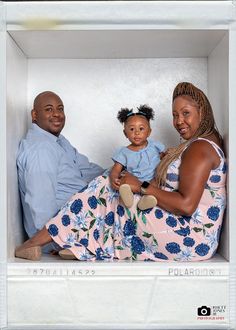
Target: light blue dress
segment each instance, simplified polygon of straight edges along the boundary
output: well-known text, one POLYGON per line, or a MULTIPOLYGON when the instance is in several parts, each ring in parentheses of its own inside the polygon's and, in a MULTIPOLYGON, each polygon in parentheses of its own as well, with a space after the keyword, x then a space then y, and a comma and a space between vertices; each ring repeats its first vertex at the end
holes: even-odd
POLYGON ((141 181, 149 181, 153 179, 155 175, 155 170, 160 161, 160 153, 165 150, 165 146, 161 143, 157 141, 149 140, 148 139, 148 143, 146 147, 138 151, 131 150, 127 147, 122 147, 116 152, 112 158, 114 162, 117 162, 124 166, 126 170, 135 176, 141 181))

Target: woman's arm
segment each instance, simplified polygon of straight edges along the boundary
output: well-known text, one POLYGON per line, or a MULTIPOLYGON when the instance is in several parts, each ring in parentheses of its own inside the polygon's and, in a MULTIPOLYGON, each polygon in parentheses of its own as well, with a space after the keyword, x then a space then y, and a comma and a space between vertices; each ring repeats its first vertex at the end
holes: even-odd
POLYGON ((123 167, 123 165, 117 162, 115 162, 110 172, 109 178, 110 176, 110 182, 113 189, 118 190, 120 185, 120 175, 122 171, 123 167))
MULTIPOLYGON (((166 210, 175 214, 186 215, 190 215, 195 211, 203 193, 204 188, 209 176, 211 170, 217 167, 220 161, 219 157, 213 147, 208 142, 200 140, 192 143, 190 147, 187 148, 182 157, 179 173, 179 190, 176 192, 170 192, 157 188, 151 184, 146 190, 146 194, 152 195, 156 197, 158 202, 157 205, 166 210)), ((133 192, 140 192, 141 183, 128 175, 126 183, 130 184, 133 192)))

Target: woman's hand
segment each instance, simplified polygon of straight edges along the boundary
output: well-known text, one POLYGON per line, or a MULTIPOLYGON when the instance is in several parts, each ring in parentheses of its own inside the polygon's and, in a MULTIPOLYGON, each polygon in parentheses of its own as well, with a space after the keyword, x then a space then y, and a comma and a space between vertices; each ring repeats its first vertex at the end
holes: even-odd
POLYGON ((141 183, 137 178, 128 172, 124 171, 123 171, 121 175, 120 184, 129 184, 133 193, 140 193, 141 183))

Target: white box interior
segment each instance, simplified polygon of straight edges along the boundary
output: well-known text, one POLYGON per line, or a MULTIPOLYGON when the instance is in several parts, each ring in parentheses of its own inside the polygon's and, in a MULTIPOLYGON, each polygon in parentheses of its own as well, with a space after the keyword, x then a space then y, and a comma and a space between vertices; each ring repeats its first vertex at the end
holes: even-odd
POLYGON ((0 3, 0 63, 1 67, 0 84, 0 104, 3 110, 0 114, 0 140, 1 152, 6 160, 0 162, 0 207, 3 220, 0 243, 0 329, 123 329, 236 329, 235 304, 235 276, 232 271, 235 260, 235 184, 236 176, 234 168, 236 162, 235 141, 236 104, 235 100, 236 80, 236 14, 234 4, 230 1, 93 1, 40 2, 0 3), (90 159, 106 167, 112 165, 111 156, 115 148, 127 143, 122 133, 122 128, 115 116, 122 106, 136 107, 142 103, 149 103, 156 111, 156 118, 152 125, 152 138, 161 140, 168 146, 177 144, 180 139, 171 125, 171 95, 176 83, 184 80, 191 81, 205 91, 211 101, 218 127, 224 138, 226 154, 229 162, 228 203, 218 254, 210 261, 193 263, 163 263, 121 262, 105 263, 67 262, 55 257, 45 257, 40 263, 14 259, 14 248, 24 240, 15 161, 19 141, 25 134, 30 124, 30 112, 34 96, 44 90, 52 90, 59 94, 64 101, 67 118, 63 133, 79 151, 88 155, 90 159), (203 306, 225 306, 224 317, 214 320, 198 320, 197 315, 198 307, 203 306))
MULTIPOLYGON (((7 159, 8 213, 8 249, 9 257, 13 257, 15 246, 21 243, 23 239, 22 224, 15 161, 19 141, 25 134, 30 124, 30 111, 34 97, 43 90, 52 90, 59 94, 64 102, 67 119, 63 133, 79 151, 87 155, 90 159, 106 168, 112 165, 111 156, 116 148, 127 143, 122 131, 122 127, 116 118, 118 110, 122 107, 136 107, 147 102, 156 112, 156 117, 152 125, 152 138, 160 140, 168 147, 179 143, 179 138, 171 124, 171 94, 176 84, 181 81, 190 81, 206 92, 212 104, 217 124, 225 140, 227 153, 228 126, 228 32, 224 30, 173 30, 140 30, 120 31, 112 30, 98 31, 13 31, 8 32, 7 39, 7 159), (12 208, 13 203, 16 207, 12 208)), ((228 225, 226 216, 219 253, 228 260, 228 225)))

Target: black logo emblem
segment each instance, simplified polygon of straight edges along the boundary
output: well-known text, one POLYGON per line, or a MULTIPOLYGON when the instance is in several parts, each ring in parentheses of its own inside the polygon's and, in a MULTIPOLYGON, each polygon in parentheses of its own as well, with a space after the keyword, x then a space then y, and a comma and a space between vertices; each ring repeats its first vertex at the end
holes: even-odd
POLYGON ((197 310, 198 317, 199 316, 210 316, 211 314, 211 308, 206 306, 201 306, 203 307, 199 307, 197 310))

